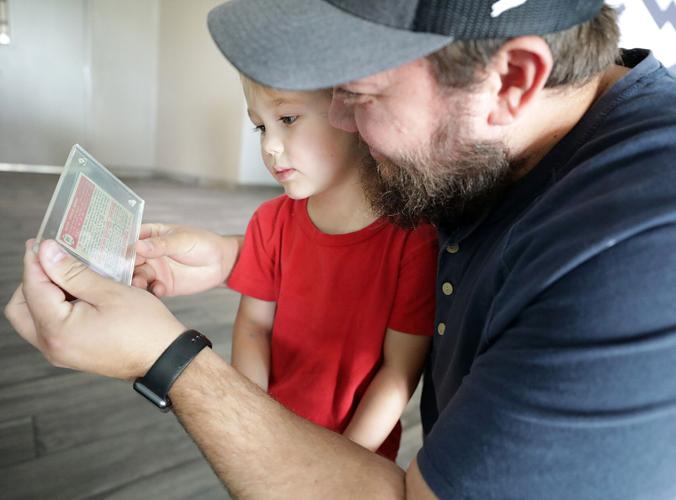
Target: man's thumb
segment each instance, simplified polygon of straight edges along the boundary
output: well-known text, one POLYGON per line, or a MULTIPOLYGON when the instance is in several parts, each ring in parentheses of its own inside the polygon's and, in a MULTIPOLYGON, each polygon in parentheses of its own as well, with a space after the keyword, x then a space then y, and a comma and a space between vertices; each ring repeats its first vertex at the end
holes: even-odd
POLYGON ((89 303, 96 304, 100 303, 111 287, 118 284, 103 277, 69 254, 54 240, 47 240, 41 244, 38 253, 39 260, 45 272, 51 280, 65 291, 76 297, 89 303))

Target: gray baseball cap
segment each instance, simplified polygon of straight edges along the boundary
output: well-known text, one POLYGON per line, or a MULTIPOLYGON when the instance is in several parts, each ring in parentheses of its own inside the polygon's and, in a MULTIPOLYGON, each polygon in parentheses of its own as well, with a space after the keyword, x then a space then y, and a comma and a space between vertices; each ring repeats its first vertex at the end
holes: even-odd
POLYGON ((238 70, 253 80, 278 89, 301 90, 331 87, 395 67, 431 53, 456 40, 503 38, 560 31, 588 20, 598 13, 604 0, 231 0, 212 9, 208 16, 208 29, 221 52, 238 70))

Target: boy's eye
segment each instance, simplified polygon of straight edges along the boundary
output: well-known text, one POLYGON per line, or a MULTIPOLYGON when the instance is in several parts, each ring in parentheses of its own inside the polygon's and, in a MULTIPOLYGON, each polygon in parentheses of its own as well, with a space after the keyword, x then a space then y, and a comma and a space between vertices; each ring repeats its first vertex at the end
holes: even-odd
POLYGON ((290 125, 294 123, 297 120, 298 116, 284 116, 280 118, 280 121, 286 125, 290 125))
POLYGON ((263 125, 256 125, 253 130, 254 132, 263 133, 265 132, 265 126, 263 125))

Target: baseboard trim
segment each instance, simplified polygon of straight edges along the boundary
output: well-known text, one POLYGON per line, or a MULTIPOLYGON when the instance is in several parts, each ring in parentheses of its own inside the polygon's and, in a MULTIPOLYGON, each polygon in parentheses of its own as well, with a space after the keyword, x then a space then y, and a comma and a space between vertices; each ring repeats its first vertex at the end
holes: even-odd
MULTIPOLYGON (((172 172, 160 171, 156 169, 142 168, 118 167, 108 167, 111 172, 118 177, 129 179, 148 179, 152 178, 164 180, 181 184, 203 187, 211 187, 232 190, 236 189, 243 190, 251 189, 253 191, 263 188, 269 188, 271 192, 284 191, 278 186, 271 186, 266 184, 258 185, 244 185, 222 180, 201 178, 201 177, 172 172)), ((17 173, 60 175, 63 170, 62 166, 5 163, 0 163, 0 172, 17 173)))

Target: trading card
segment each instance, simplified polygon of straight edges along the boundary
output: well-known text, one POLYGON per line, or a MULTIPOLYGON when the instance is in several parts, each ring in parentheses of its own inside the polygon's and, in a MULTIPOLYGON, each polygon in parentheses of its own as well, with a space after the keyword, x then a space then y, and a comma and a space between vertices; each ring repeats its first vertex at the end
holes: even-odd
POLYGON ((135 257, 134 245, 138 238, 144 205, 144 201, 78 145, 74 145, 58 183, 39 232, 36 244, 45 239, 53 238, 70 253, 96 271, 119 282, 130 285, 132 276, 135 257))

